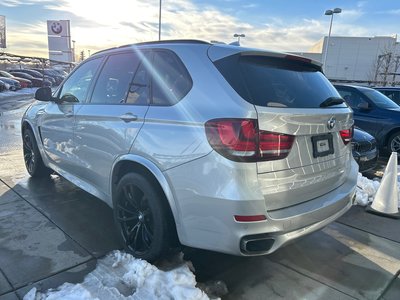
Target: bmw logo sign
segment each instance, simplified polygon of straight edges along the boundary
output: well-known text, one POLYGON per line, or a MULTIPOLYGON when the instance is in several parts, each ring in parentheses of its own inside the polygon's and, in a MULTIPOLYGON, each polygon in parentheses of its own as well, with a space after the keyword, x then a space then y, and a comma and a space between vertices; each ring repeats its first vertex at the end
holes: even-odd
POLYGON ((63 29, 60 23, 58 22, 53 22, 51 25, 51 29, 53 33, 58 34, 60 34, 61 33, 63 29))
POLYGON ((328 121, 327 124, 328 129, 331 130, 335 127, 336 123, 336 118, 332 116, 328 121))

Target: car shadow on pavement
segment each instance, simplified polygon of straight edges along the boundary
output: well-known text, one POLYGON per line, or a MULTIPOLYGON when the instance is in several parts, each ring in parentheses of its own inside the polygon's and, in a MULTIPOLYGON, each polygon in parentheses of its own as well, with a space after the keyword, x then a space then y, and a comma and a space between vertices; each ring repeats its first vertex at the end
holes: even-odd
POLYGON ((338 223, 333 223, 325 228, 286 246, 269 256, 251 257, 237 257, 200 250, 190 249, 185 257, 193 263, 197 280, 220 280, 225 282, 229 291, 225 298, 230 299, 352 299, 376 299, 384 293, 390 282, 394 279, 394 275, 400 268, 400 244, 370 234, 338 223))
POLYGON ((113 221, 112 210, 101 201, 57 176, 52 176, 48 178, 37 179, 26 176, 15 183, 16 179, 11 177, 0 180, 0 296, 16 290, 20 298, 33 287, 32 283, 39 288, 53 288, 67 281, 79 282, 83 280, 84 276, 94 268, 96 263, 96 258, 101 257, 113 250, 123 248, 117 239, 113 221))

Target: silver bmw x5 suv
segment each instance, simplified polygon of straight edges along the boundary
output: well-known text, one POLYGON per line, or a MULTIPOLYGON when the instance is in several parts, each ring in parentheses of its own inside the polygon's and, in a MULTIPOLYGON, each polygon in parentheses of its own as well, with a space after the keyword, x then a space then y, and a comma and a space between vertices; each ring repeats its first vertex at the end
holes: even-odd
POLYGON ((352 158, 351 145, 353 120, 351 111, 322 73, 320 64, 301 57, 280 53, 188 40, 144 43, 118 47, 99 52, 80 64, 53 93, 49 88, 40 88, 34 96, 38 101, 29 107, 22 120, 23 151, 27 169, 31 176, 47 176, 54 171, 73 183, 104 201, 113 208, 116 225, 128 251, 140 259, 155 260, 178 244, 238 255, 257 255, 271 253, 289 241, 319 229, 336 219, 350 208, 354 197, 358 167, 352 158))

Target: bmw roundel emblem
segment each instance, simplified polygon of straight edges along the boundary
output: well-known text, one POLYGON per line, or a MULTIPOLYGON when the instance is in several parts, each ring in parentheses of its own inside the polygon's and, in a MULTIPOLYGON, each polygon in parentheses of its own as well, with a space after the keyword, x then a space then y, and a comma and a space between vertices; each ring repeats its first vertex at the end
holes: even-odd
POLYGON ((336 123, 336 118, 332 116, 328 121, 327 124, 328 129, 331 130, 335 127, 336 123))
POLYGON ((62 25, 58 22, 53 22, 51 25, 51 29, 55 34, 59 34, 61 33, 63 28, 62 29, 62 25))

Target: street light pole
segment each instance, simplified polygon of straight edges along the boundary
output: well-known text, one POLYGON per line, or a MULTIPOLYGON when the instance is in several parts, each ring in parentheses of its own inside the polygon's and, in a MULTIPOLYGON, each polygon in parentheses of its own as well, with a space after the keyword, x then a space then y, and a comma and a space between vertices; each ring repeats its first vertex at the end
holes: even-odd
POLYGON ((76 41, 74 40, 72 40, 73 46, 72 56, 73 54, 72 62, 75 62, 76 61, 75 54, 75 45, 76 41))
POLYGON ((160 0, 159 5, 159 42, 161 39, 161 12, 162 4, 162 0, 160 0))
POLYGON ((340 8, 336 8, 332 10, 327 10, 325 11, 325 15, 330 15, 331 17, 329 31, 327 39, 327 43, 325 49, 324 57, 323 62, 323 67, 326 72, 326 63, 328 51, 330 39, 332 27, 333 22, 333 18, 334 14, 338 14, 342 12, 342 9, 340 8))
POLYGON ((233 36, 238 38, 238 41, 237 41, 240 46, 240 38, 243 37, 244 39, 245 35, 246 34, 239 34, 235 33, 233 36))

